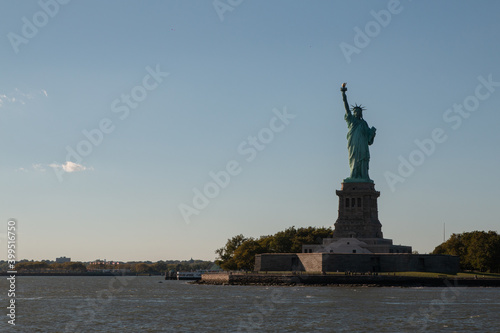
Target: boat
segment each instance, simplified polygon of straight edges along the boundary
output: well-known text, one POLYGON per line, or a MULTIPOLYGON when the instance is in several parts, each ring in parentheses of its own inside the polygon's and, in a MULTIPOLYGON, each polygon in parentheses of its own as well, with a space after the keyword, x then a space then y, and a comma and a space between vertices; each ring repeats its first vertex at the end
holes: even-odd
POLYGON ((178 271, 176 275, 177 276, 177 280, 199 280, 201 279, 201 275, 207 273, 216 273, 222 271, 220 270, 197 270, 195 271, 187 271, 181 272, 183 271, 178 271))

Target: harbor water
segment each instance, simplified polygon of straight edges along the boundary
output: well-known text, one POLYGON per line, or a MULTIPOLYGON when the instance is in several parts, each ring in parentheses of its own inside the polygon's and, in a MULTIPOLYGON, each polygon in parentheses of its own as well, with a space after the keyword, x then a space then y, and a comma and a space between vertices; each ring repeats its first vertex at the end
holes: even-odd
POLYGON ((427 288, 271 286, 232 286, 194 285, 185 281, 165 280, 161 276, 62 277, 35 276, 31 277, 16 277, 16 309, 15 326, 9 325, 7 292, 8 284, 4 277, 0 286, 5 292, 1 293, 0 300, 4 310, 3 321, 0 325, 0 332, 500 332, 500 288, 468 288, 457 285, 427 288))

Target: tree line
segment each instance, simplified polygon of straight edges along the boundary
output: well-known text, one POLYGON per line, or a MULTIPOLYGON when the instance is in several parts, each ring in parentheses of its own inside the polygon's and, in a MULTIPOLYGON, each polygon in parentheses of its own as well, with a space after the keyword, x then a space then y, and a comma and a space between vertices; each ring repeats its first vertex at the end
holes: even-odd
POLYGON ((475 271, 496 273, 500 273, 500 235, 494 231, 484 232, 486 231, 473 231, 459 234, 452 234, 448 240, 435 248, 432 254, 440 254, 455 255, 460 257, 460 269, 463 271, 475 271))
POLYGON ((211 261, 195 260, 190 260, 188 261, 159 261, 155 263, 148 264, 143 262, 130 264, 131 266, 131 271, 140 274, 161 274, 165 272, 178 271, 189 271, 204 270, 208 270, 212 268, 215 263, 211 261))
POLYGON ((255 261, 255 255, 265 253, 298 253, 302 252, 302 245, 307 244, 321 244, 323 238, 331 237, 333 232, 331 228, 302 227, 297 229, 293 226, 283 231, 280 231, 273 235, 263 236, 257 239, 251 237, 247 238, 240 234, 229 239, 224 247, 218 249, 214 252, 218 255, 216 262, 222 269, 229 270, 253 270, 255 261))
MULTIPOLYGON (((224 247, 220 248, 215 251, 217 255, 216 263, 224 270, 253 270, 255 262, 255 255, 265 253, 301 253, 303 244, 321 244, 323 238, 332 237, 332 228, 317 227, 298 228, 292 227, 269 236, 262 236, 258 238, 246 237, 241 234, 228 239, 224 247)), ((460 234, 452 234, 448 240, 436 247, 431 254, 455 255, 460 257, 460 271, 472 271, 500 273, 500 235, 494 231, 473 231, 460 234)))
MULTIPOLYGON (((24 261, 16 263, 15 269, 19 272, 40 273, 45 273, 56 272, 60 273, 69 272, 84 272, 100 270, 124 270, 139 274, 162 274, 171 271, 184 271, 207 270, 211 268, 215 263, 211 261, 195 260, 183 261, 172 260, 168 261, 159 261, 154 263, 150 262, 130 262, 117 264, 103 263, 95 264, 91 263, 73 262, 58 263, 45 261, 24 261)), ((1 265, 2 270, 7 270, 7 261, 5 265, 1 265)))
POLYGON ((44 261, 34 261, 30 262, 26 261, 27 262, 20 262, 15 265, 16 271, 21 272, 25 271, 30 272, 36 272, 55 271, 62 272, 66 271, 77 272, 86 272, 87 269, 84 263, 78 262, 53 263, 48 263, 44 261))

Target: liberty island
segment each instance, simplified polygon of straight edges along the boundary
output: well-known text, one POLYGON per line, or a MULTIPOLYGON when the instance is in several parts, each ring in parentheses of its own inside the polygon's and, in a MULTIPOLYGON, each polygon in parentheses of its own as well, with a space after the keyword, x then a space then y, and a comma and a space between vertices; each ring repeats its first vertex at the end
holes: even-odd
POLYGON ((440 255, 428 255, 412 254, 412 247, 404 245, 394 245, 392 239, 383 238, 382 227, 378 217, 378 199, 380 192, 375 190, 375 183, 369 176, 369 167, 370 157, 369 146, 373 144, 377 129, 368 126, 367 122, 363 119, 363 107, 359 105, 349 106, 346 93, 346 82, 340 87, 345 113, 344 118, 348 127, 347 142, 350 176, 344 179, 341 185, 341 189, 336 191, 338 198, 338 217, 335 223, 332 235, 322 239, 322 244, 308 244, 302 246, 302 253, 272 253, 256 254, 255 259, 255 271, 354 272, 396 272, 411 271, 456 274, 459 270, 459 260, 458 256, 440 255))

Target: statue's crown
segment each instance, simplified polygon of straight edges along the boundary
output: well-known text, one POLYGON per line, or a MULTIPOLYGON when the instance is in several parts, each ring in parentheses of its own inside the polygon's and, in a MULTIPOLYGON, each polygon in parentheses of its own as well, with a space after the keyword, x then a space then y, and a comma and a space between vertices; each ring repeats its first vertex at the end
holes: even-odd
POLYGON ((367 109, 360 104, 361 105, 354 104, 356 105, 352 106, 352 110, 354 111, 354 109, 361 109, 359 110, 363 111, 367 109))

